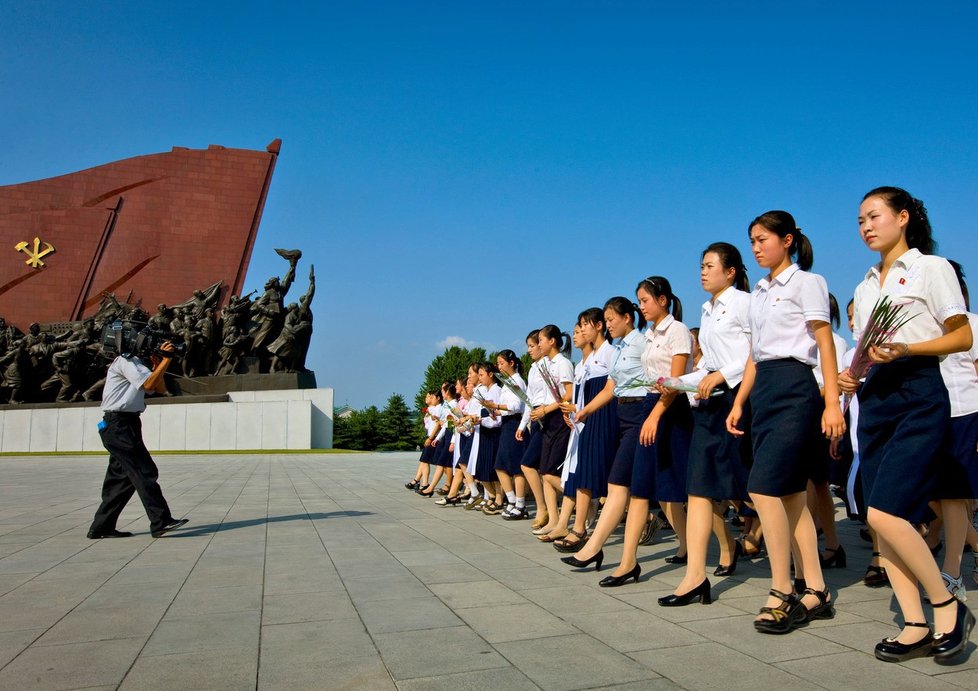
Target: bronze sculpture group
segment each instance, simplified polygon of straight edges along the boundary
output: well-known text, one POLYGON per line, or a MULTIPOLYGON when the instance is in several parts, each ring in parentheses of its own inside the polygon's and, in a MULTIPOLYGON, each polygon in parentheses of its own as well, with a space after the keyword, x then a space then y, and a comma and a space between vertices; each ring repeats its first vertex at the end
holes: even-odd
POLYGON ((312 333, 313 314, 310 307, 315 291, 314 267, 310 267, 308 291, 297 302, 286 305, 284 299, 294 281, 296 265, 301 257, 299 250, 275 250, 290 263, 286 276, 269 278, 260 297, 232 295, 226 305, 218 311, 216 307, 220 296, 220 281, 204 290, 194 290, 191 298, 177 305, 158 304, 155 314, 150 315, 138 304, 120 303, 113 294, 106 294, 94 315, 82 321, 52 325, 44 329, 37 323, 30 324, 26 335, 0 317, 0 403, 96 401, 100 399, 106 369, 111 359, 103 356, 101 337, 104 327, 118 321, 143 324, 167 339, 183 344, 183 357, 169 368, 174 375, 186 377, 303 371, 312 333))

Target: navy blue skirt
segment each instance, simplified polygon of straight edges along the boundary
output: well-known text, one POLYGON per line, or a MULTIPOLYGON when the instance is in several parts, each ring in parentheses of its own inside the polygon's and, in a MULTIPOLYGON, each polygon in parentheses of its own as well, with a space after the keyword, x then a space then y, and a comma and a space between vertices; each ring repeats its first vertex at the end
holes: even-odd
POLYGON ((748 482, 749 493, 778 497, 782 497, 805 491, 814 464, 818 462, 822 447, 819 442, 823 404, 818 385, 811 367, 794 359, 780 359, 756 363, 756 379, 750 394, 752 447, 754 460, 748 482))
POLYGON ((494 482, 498 479, 495 470, 495 458, 499 447, 501 428, 497 427, 492 428, 482 427, 479 431, 479 444, 477 454, 475 478, 481 482, 494 482))
POLYGON ((456 465, 464 468, 467 466, 473 442, 473 437, 469 435, 460 434, 459 439, 459 459, 456 465))
POLYGON ((570 429, 564 420, 563 413, 558 409, 545 415, 543 419, 543 434, 539 472, 543 475, 554 475, 559 477, 562 471, 561 467, 565 459, 570 436, 570 429))
POLYGON ((978 498, 978 413, 950 418, 948 435, 943 451, 940 473, 938 499, 971 499, 978 498))
POLYGON ((511 476, 522 475, 521 461, 525 450, 526 442, 517 440, 515 434, 519 426, 521 415, 506 415, 502 419, 499 446, 495 462, 495 469, 506 473, 511 476))
POLYGON ((449 450, 451 443, 452 436, 447 430, 445 435, 434 448, 432 463, 442 467, 451 468, 453 464, 453 454, 449 450))
POLYGON ((927 503, 937 495, 937 483, 943 464, 941 451, 949 423, 950 403, 936 357, 913 357, 884 364, 874 364, 859 391, 858 444, 865 505, 915 523, 926 520, 931 515, 927 503))
MULTIPOLYGON (((660 419, 655 443, 647 446, 637 442, 630 489, 632 495, 638 498, 669 502, 685 502, 687 498, 686 478, 690 440, 692 433, 692 419, 686 394, 679 394, 660 419)), ((642 406, 642 418, 643 424, 660 398, 659 394, 648 394, 642 406)))
POLYGON ((524 451, 522 459, 520 461, 521 468, 539 469, 540 464, 543 436, 539 423, 531 421, 524 431, 524 451))
POLYGON ((632 471, 634 463, 641 425, 645 418, 642 414, 644 398, 618 398, 617 403, 618 437, 616 451, 609 472, 607 483, 630 488, 632 480, 632 471))
POLYGON ((429 445, 423 447, 421 453, 419 461, 427 463, 431 463, 434 457, 435 448, 429 445))
MULTIPOLYGON (((576 489, 589 490, 593 498, 606 496, 608 471, 617 447, 618 431, 617 402, 614 398, 610 403, 604 406, 587 418, 579 440, 576 479, 576 489)), ((584 391, 584 404, 588 404, 606 385, 607 375, 586 380, 584 391)))
POLYGON ((717 500, 727 499, 745 501, 749 499, 747 489, 748 479, 752 462, 749 403, 745 405, 740 427, 746 434, 741 437, 732 436, 726 429, 726 421, 740 385, 731 390, 725 391, 723 395, 703 400, 692 411, 694 426, 690 447, 687 471, 687 490, 689 495, 717 500))

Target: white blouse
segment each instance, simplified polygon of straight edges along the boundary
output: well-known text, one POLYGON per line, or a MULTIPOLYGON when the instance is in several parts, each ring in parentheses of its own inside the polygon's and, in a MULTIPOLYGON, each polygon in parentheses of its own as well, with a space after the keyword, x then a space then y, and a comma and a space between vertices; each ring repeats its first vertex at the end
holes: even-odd
MULTIPOLYGON (((668 315, 651 327, 645 333, 645 346, 642 356, 642 362, 645 376, 647 381, 654 382, 659 378, 672 376, 672 360, 675 355, 691 354, 692 348, 692 337, 688 329, 683 323, 676 321, 672 315, 668 315)), ((692 357, 687 360, 686 373, 692 370, 692 357)))
POLYGON ((967 315, 973 336, 972 348, 968 351, 953 353, 947 356, 940 364, 941 372, 949 395, 951 406, 951 417, 958 417, 978 413, 978 370, 976 370, 976 361, 978 361, 978 315, 969 312, 967 315))
POLYGON ((767 276, 758 281, 751 295, 749 310, 749 323, 752 341, 751 354, 755 362, 779 359, 795 359, 812 367, 818 363, 818 349, 810 323, 818 321, 830 323, 830 311, 827 284, 822 276, 801 270, 797 264, 793 264, 771 281, 767 276))
POLYGON ((699 340, 703 356, 697 370, 682 379, 688 383, 697 385, 711 372, 720 372, 729 388, 734 388, 741 383, 751 346, 749 313, 750 294, 730 286, 713 299, 702 304, 699 340))
POLYGON ((953 269, 947 260, 939 256, 925 255, 916 249, 911 249, 894 262, 887 274, 884 285, 880 285, 881 265, 877 264, 870 268, 862 282, 856 287, 854 297, 854 334, 857 340, 864 329, 878 299, 884 295, 890 297, 893 303, 904 305, 903 315, 913 317, 897 331, 892 340, 896 342, 915 343, 934 339, 943 335, 943 324, 949 317, 966 314, 965 302, 953 269))

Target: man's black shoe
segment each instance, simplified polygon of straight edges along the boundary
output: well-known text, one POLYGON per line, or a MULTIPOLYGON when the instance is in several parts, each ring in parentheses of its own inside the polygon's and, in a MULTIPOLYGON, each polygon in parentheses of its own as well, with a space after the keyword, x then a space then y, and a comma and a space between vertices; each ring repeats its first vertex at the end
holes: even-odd
POLYGON ((115 530, 101 532, 89 531, 87 535, 88 539, 118 538, 132 537, 132 533, 115 530))
POLYGON ((153 538, 158 538, 163 536, 166 532, 180 527, 189 522, 189 519, 172 519, 157 530, 152 531, 151 534, 153 538))

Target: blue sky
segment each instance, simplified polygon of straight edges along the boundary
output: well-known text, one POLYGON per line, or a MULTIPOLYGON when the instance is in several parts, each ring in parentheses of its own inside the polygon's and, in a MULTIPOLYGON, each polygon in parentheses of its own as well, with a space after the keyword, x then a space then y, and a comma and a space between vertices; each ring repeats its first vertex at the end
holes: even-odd
MULTIPOLYGON (((285 267, 272 248, 298 246, 316 267, 315 333, 309 362, 322 386, 334 386, 337 404, 381 405, 392 391, 414 396, 425 367, 446 342, 517 348, 528 329, 552 322, 569 330, 579 310, 631 290, 647 274, 666 275, 685 304, 689 325, 698 322, 700 251, 713 240, 731 241, 747 253, 746 223, 768 208, 788 209, 814 242, 816 267, 843 304, 874 258, 858 239, 855 218, 862 193, 880 184, 902 185, 926 202, 942 254, 958 259, 978 278, 974 246, 978 181, 977 5, 973 3, 723 3, 573 2, 526 2, 127 3, 7 2, 0 9, 0 125, 4 138, 0 185, 53 176, 136 155, 211 144, 260 149, 277 136, 284 140, 246 283, 249 290, 285 267)), ((751 281, 761 275, 748 257, 751 281)))

